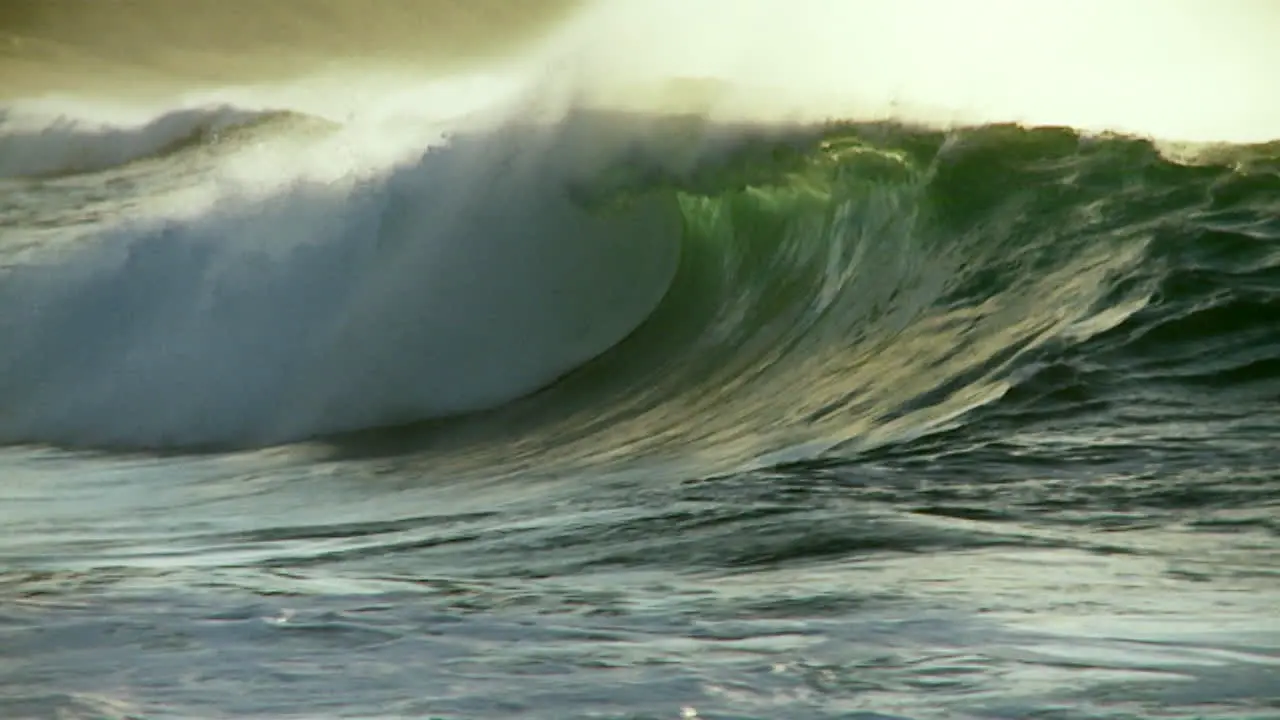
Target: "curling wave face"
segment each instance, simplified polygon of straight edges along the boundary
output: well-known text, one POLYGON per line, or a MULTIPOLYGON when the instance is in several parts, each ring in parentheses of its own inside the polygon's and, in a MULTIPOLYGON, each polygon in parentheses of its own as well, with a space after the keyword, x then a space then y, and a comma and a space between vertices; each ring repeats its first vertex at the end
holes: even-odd
MULTIPOLYGON (((260 129, 247 138, 219 140, 228 148, 197 148, 119 169, 82 186, 83 176, 13 181, 6 215, 39 212, 50 218, 53 202, 68 203, 56 230, 38 227, 6 236, 8 264, 0 278, 4 343, 0 352, 0 432, 6 440, 147 446, 263 443, 477 409, 527 393, 616 343, 647 315, 669 285, 679 248, 679 211, 672 197, 649 198, 616 212, 588 212, 563 191, 574 168, 557 160, 570 137, 554 126, 509 127, 440 142, 424 155, 384 166, 307 169, 295 147, 262 145, 260 129), (92 208, 93 186, 113 183, 149 197, 136 212, 92 208), (160 185, 183 186, 164 203, 149 196, 160 185), (197 178, 175 178, 175 166, 197 178)), ((311 135, 308 142, 341 153, 344 138, 311 135)))
MULTIPOLYGON (((431 81, 404 71, 366 75, 356 88, 337 70, 286 85, 229 86, 144 105, 53 97, 11 103, 0 118, 3 235, 0 239, 0 441, 147 447, 261 445, 497 408, 579 370, 551 391, 504 412, 538 417, 535 433, 568 454, 671 443, 704 448, 731 464, 918 435, 1003 394, 1046 345, 1078 343, 1121 322, 1155 298, 1161 280, 1149 269, 1162 237, 1217 203, 1214 188, 1239 176, 1264 177, 1235 157, 1185 168, 1149 142, 1066 130, 963 125, 931 130, 963 117, 1023 119, 1001 99, 939 95, 947 74, 896 65, 841 99, 821 100, 835 63, 813 47, 836 47, 819 35, 768 72, 752 63, 732 71, 734 49, 690 42, 674 57, 659 57, 605 31, 662 26, 695 36, 710 16, 695 12, 673 27, 666 7, 641 24, 627 3, 603 3, 552 35, 545 49, 495 71, 431 81), (742 75, 804 77, 798 96, 760 98, 740 84, 742 75), (847 101, 856 109, 838 115, 929 121, 927 126, 818 121, 847 101), (1199 187, 1204 196, 1173 207, 1157 200, 1175 187, 1199 187), (670 83, 671 75, 692 67, 707 77, 670 83), (958 112, 936 115, 929 98, 958 112)), ((1094 116, 1069 83, 1055 85, 1060 102, 1023 107, 1030 118, 1070 106, 1081 126, 1142 125, 1143 115, 1094 116)), ((871 4, 857 29, 901 30, 901 12, 871 4)), ((787 20, 798 28, 849 11, 815 1, 787 20)), ((749 3, 742 12, 760 18, 768 4, 749 3)), ((1246 152, 1254 160, 1274 155, 1262 145, 1246 152)), ((1176 8, 1159 17, 1178 28, 1176 8)))
POLYGON ((1253 177, 1271 152, 1263 146, 1198 166, 1176 165, 1147 141, 1001 126, 942 132, 881 125, 778 127, 717 125, 699 117, 579 111, 437 135, 426 153, 407 152, 423 134, 359 155, 346 128, 286 115, 96 175, 89 184, 179 188, 127 218, 76 199, 81 176, 13 180, 9 214, 68 203, 59 227, 10 236, 0 291, 4 301, 0 429, 5 440, 156 447, 275 443, 504 406, 612 349, 553 389, 506 410, 513 418, 535 417, 527 443, 569 458, 617 449, 700 449, 729 465, 807 456, 846 445, 868 446, 925 432, 1003 394, 1046 344, 1075 344, 1121 323, 1155 296, 1152 252, 1216 202, 1215 188, 1253 177), (302 158, 317 147, 357 154, 349 163, 310 165, 302 158), (1197 204, 1165 205, 1158 197, 1203 192, 1197 204))
MULTIPOLYGON (((1189 166, 1168 160, 1149 140, 997 126, 942 132, 875 124, 829 126, 819 137, 758 140, 722 161, 662 185, 646 177, 623 197, 670 187, 681 204, 685 229, 682 262, 671 290, 654 315, 622 344, 546 392, 502 410, 498 427, 523 426, 522 441, 481 456, 488 469, 508 463, 530 470, 554 464, 624 467, 630 457, 665 458, 691 463, 700 472, 723 472, 823 457, 845 457, 955 427, 974 410, 1055 391, 1062 358, 1141 355, 1145 337, 1205 312, 1227 316, 1253 312, 1226 287, 1247 277, 1266 285, 1280 262, 1275 246, 1276 147, 1236 148, 1189 166), (1215 243, 1231 258, 1204 259, 1222 278, 1188 289, 1175 268, 1215 243), (1245 236, 1262 240, 1245 256, 1235 253, 1245 236)), ((1280 353, 1280 337, 1260 343, 1230 341, 1212 372, 1249 373, 1259 356, 1280 353)), ((1227 338, 1194 330, 1179 342, 1216 346, 1227 338)))

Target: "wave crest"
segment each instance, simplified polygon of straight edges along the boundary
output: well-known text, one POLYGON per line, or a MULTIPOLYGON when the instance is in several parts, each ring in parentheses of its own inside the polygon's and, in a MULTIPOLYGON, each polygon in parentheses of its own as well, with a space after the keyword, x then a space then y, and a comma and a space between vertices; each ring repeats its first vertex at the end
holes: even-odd
POLYGON ((101 112, 86 111, 73 105, 60 107, 48 104, 37 106, 29 104, 0 111, 0 178, 51 176, 99 171, 191 145, 199 145, 216 139, 219 133, 281 115, 273 111, 244 109, 231 105, 175 109, 152 117, 138 117, 132 113, 119 117, 103 117, 101 112))
MULTIPOLYGON (((0 439, 150 447, 267 443, 490 407, 533 390, 615 344, 649 314, 668 287, 679 252, 679 211, 670 195, 644 198, 624 209, 592 211, 576 203, 565 188, 582 163, 565 162, 591 135, 582 128, 521 123, 452 137, 418 158, 360 172, 308 178, 296 150, 260 160, 250 177, 261 182, 265 169, 279 174, 275 182, 247 185, 234 175, 214 173, 188 199, 133 217, 66 229, 80 238, 75 243, 48 243, 30 260, 0 273, 0 439)), ((340 132, 326 143, 303 143, 304 152, 327 156, 352 149, 340 132)), ((37 189, 58 196, 57 182, 37 189)))

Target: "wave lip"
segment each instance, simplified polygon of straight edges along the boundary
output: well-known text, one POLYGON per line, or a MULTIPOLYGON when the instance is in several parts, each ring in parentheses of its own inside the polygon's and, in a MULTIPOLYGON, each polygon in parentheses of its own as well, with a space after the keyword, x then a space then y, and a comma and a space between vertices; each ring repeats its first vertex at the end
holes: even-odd
POLYGON ((279 113, 244 109, 228 105, 174 109, 149 118, 94 118, 92 113, 70 109, 12 107, 0 111, 0 178, 60 175, 101 171, 214 137, 220 132, 255 122, 279 113))

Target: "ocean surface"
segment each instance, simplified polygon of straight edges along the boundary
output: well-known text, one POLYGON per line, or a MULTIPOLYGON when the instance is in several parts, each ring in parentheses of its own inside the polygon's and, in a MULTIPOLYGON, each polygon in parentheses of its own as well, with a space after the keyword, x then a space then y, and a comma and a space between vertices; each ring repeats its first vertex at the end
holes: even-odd
POLYGON ((1280 718, 1280 94, 1280 5, 1263 0, 985 1, 700 0, 271 2, 6 0, 0 11, 0 719, 250 718, 985 719, 1280 718))

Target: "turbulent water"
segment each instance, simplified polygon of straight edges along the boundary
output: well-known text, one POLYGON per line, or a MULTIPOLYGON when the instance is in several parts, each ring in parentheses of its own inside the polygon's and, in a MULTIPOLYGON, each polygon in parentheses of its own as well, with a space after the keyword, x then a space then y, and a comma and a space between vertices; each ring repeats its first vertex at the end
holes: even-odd
POLYGON ((1268 85, 1280 66, 1264 31, 1280 18, 1265 2, 1096 5, 1108 23, 1050 9, 1050 24, 1003 0, 925 15, 912 3, 742 2, 731 15, 721 6, 615 2, 530 8, 514 2, 254 5, 144 2, 88 7, 52 1, 9 3, 0 17, 0 387, 0 717, 9 718, 1134 718, 1280 718, 1280 107, 1268 85))

